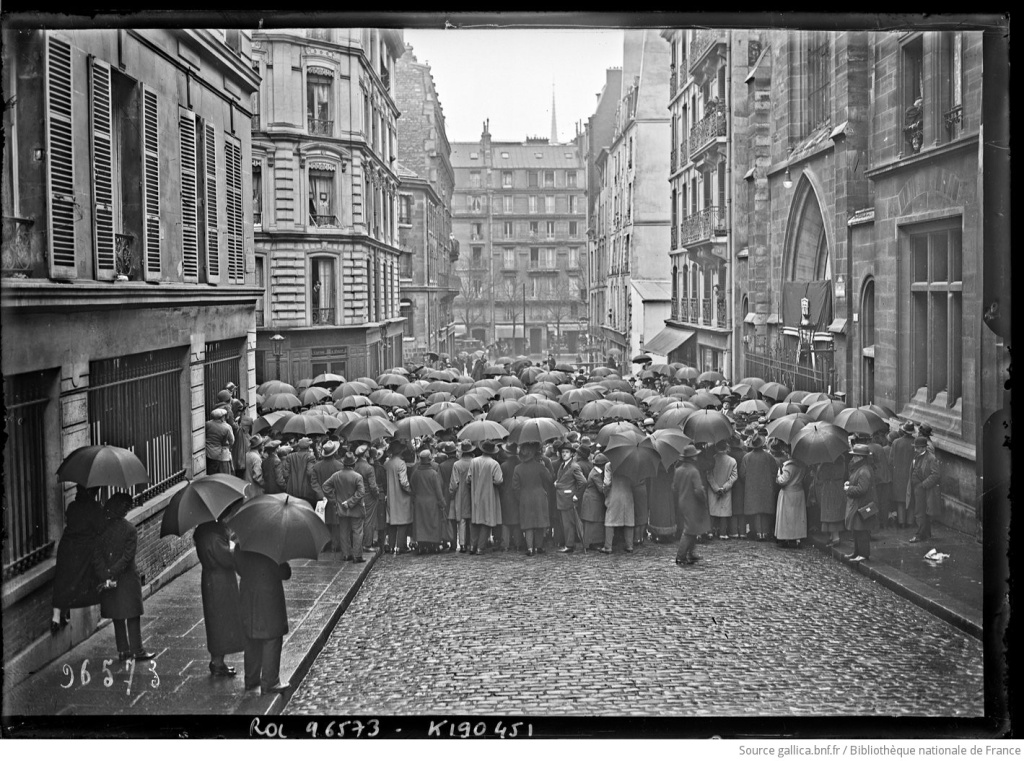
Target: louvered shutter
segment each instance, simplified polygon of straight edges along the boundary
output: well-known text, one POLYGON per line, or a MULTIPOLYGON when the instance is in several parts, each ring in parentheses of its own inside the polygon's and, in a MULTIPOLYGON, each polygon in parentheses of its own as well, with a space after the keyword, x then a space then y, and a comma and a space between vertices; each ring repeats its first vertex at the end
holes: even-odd
POLYGON ((225 141, 226 188, 228 237, 227 235, 229 279, 232 283, 244 283, 244 264, 241 189, 241 146, 230 138, 225 141))
POLYGON ((90 113, 92 168, 92 183, 94 210, 94 254, 96 279, 113 279, 115 275, 115 239, 113 204, 113 145, 111 71, 108 63, 90 56, 89 64, 90 80, 90 113))
POLYGON ((216 131, 213 125, 203 122, 204 149, 205 204, 206 280, 210 283, 220 283, 219 238, 217 184, 216 144, 216 131))
POLYGON ((187 282, 198 282, 198 219, 197 186, 197 141, 195 113, 183 110, 179 114, 181 218, 182 240, 182 265, 183 279, 187 282))
POLYGON ((141 115, 143 156, 141 185, 143 197, 144 213, 142 256, 144 276, 147 281, 158 281, 162 274, 160 225, 160 173, 158 99, 156 92, 143 84, 142 92, 141 115))
POLYGON ((45 119, 47 174, 49 276, 55 279, 69 279, 77 277, 75 246, 75 219, 72 85, 71 46, 63 40, 48 35, 47 40, 45 75, 45 119))

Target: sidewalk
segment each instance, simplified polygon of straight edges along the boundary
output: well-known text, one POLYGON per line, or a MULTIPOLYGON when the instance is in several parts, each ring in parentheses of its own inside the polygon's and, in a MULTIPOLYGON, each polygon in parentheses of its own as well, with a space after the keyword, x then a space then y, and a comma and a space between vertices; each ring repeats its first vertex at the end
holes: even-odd
MULTIPOLYGON (((261 696, 259 690, 244 692, 242 653, 227 656, 226 662, 239 672, 235 678, 211 678, 200 591, 201 566, 196 566, 145 599, 142 631, 145 649, 157 653, 154 661, 136 663, 134 670, 118 661, 112 626, 107 622, 78 646, 4 694, 3 711, 5 716, 103 714, 120 716, 174 714, 213 715, 264 715, 278 713, 286 702, 287 693, 261 696)), ((289 619, 289 631, 284 639, 281 663, 281 679, 297 686, 319 653, 331 630, 358 590, 379 554, 371 554, 365 564, 341 563, 337 553, 323 553, 320 560, 292 560, 292 578, 284 583, 289 619)))
POLYGON ((915 529, 887 529, 873 534, 870 560, 852 564, 844 558, 853 551, 852 539, 843 531, 841 544, 835 548, 826 548, 827 535, 812 533, 809 540, 812 545, 844 563, 855 566, 857 571, 892 590, 972 636, 981 639, 983 630, 983 546, 975 537, 933 523, 932 538, 918 543, 909 543, 915 529), (950 556, 939 563, 928 561, 924 556, 932 549, 950 556))

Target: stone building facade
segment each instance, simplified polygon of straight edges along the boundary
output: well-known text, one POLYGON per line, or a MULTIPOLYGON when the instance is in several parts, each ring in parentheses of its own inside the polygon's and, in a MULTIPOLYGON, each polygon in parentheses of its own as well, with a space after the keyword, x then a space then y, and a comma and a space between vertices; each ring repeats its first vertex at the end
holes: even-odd
POLYGON ((456 317, 465 327, 467 337, 500 353, 533 355, 536 359, 561 354, 574 362, 584 345, 578 338, 587 331, 583 269, 587 245, 584 165, 577 144, 551 144, 548 138, 530 138, 521 143, 493 141, 486 123, 479 143, 453 143, 452 160, 456 181, 453 203, 453 232, 460 245, 459 275, 462 289, 455 301, 456 317))
POLYGON ((253 32, 253 66, 263 82, 253 101, 253 155, 251 161, 256 211, 256 275, 264 296, 257 310, 257 380, 278 379, 293 383, 327 372, 353 377, 378 375, 382 370, 402 363, 403 324, 400 312, 397 147, 398 108, 395 101, 394 64, 404 51, 401 30, 319 29, 264 30, 253 32))
POLYGON ((53 637, 49 629, 55 556, 76 486, 56 480, 56 469, 71 452, 85 445, 109 444, 132 449, 147 468, 149 482, 133 488, 134 506, 127 516, 139 529, 137 563, 147 589, 195 561, 190 536, 159 538, 162 511, 186 480, 205 474, 205 422, 220 390, 232 380, 247 400, 254 392, 255 306, 259 292, 255 287, 250 181, 250 102, 259 80, 252 68, 248 34, 221 30, 28 30, 13 24, 3 30, 4 125, 2 271, 0 275, 0 303, 7 438, 4 450, 3 626, 5 678, 11 683, 87 638, 99 621, 98 606, 73 611, 70 624, 53 637))
POLYGON ((453 355, 455 348, 455 324, 452 302, 460 287, 452 265, 458 259, 458 246, 452 234, 451 208, 454 179, 443 111, 429 65, 418 62, 409 44, 396 64, 396 102, 402 115, 396 126, 399 156, 399 182, 400 302, 402 315, 405 319, 405 357, 426 363, 430 353, 453 355))

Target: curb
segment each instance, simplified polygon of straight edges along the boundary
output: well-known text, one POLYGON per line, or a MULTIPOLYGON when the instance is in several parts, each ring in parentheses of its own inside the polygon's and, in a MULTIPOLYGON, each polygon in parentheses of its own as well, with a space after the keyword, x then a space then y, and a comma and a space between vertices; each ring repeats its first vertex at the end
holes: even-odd
POLYGON ((869 560, 852 563, 839 550, 825 546, 825 542, 815 537, 806 539, 811 545, 861 574, 887 588, 904 598, 980 641, 983 637, 983 623, 978 612, 928 585, 885 564, 875 563, 869 560))
POLYGON ((378 549, 369 559, 346 594, 342 599, 331 616, 295 668, 288 680, 292 686, 287 693, 274 695, 272 700, 262 713, 267 716, 280 714, 287 705, 294 690, 305 677, 315 660, 319 655, 340 618, 345 612, 360 589, 366 577, 380 556, 382 551, 378 549))

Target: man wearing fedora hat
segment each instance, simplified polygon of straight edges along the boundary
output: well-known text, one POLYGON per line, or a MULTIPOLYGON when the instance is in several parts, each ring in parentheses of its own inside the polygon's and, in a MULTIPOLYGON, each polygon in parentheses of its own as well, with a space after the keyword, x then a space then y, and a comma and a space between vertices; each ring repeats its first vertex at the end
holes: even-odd
POLYGON ((235 440, 232 428, 225 420, 229 413, 223 407, 218 407, 211 410, 210 417, 205 426, 205 440, 207 474, 222 473, 233 474, 232 458, 232 450, 235 440))
POLYGON ((471 515, 472 533, 470 554, 483 555, 486 549, 488 536, 493 528, 501 524, 501 509, 498 488, 503 482, 502 472, 494 456, 497 452, 497 445, 491 441, 483 441, 480 445, 480 454, 471 461, 468 477, 471 493, 471 515))
POLYGON ((915 543, 931 538, 931 520, 940 513, 941 502, 940 495, 938 461, 934 454, 928 450, 928 438, 919 435, 914 441, 914 456, 905 499, 908 510, 912 511, 917 519, 918 529, 914 537, 910 541, 915 543))
POLYGON ((739 475, 743 478, 745 487, 743 495, 744 499, 742 508, 745 519, 750 521, 752 530, 757 541, 763 541, 768 537, 770 525, 774 524, 773 517, 776 507, 774 496, 774 487, 778 464, 775 458, 765 450, 765 439, 757 433, 749 441, 750 450, 746 452, 739 464, 739 475))
POLYGON ((700 559, 692 553, 698 537, 710 531, 711 527, 706 494, 701 475, 695 463, 700 450, 688 443, 682 452, 673 475, 672 488, 677 514, 677 521, 682 529, 682 537, 675 561, 677 565, 691 565, 700 559))
POLYGON ((246 455, 245 479, 250 485, 250 493, 252 497, 264 494, 264 484, 262 470, 262 450, 265 440, 260 434, 254 434, 249 439, 249 450, 246 455))
POLYGON ((449 518, 455 522, 455 526, 459 552, 465 553, 469 548, 471 541, 469 524, 472 516, 472 509, 471 488, 469 484, 469 473, 476 450, 474 444, 469 441, 461 441, 459 447, 460 457, 453 466, 448 488, 451 499, 449 518))
POLYGON ((851 459, 849 480, 843 485, 847 501, 845 521, 846 528, 853 533, 854 551, 846 557, 853 562, 859 562, 870 558, 870 531, 878 525, 878 515, 874 471, 871 461, 874 455, 866 444, 856 444, 850 452, 851 459), (875 506, 875 513, 866 519, 859 511, 873 502, 875 506))
POLYGON ((900 436, 891 443, 889 454, 889 463, 891 474, 891 495, 896 507, 898 527, 907 527, 913 518, 913 513, 907 511, 907 492, 914 455, 914 423, 907 421, 901 425, 899 432, 900 436))
POLYGON ((312 442, 308 437, 302 437, 295 443, 295 450, 286 456, 283 460, 281 469, 285 492, 294 497, 315 503, 317 496, 310 483, 310 472, 317 461, 311 452, 312 442))
POLYGON ((499 489, 501 507, 502 529, 502 551, 507 552, 511 549, 514 551, 524 544, 520 527, 520 515, 518 499, 513 490, 513 481, 515 469, 521 462, 518 453, 518 447, 516 442, 507 442, 500 447, 505 454, 505 458, 500 465, 502 476, 502 483, 499 489))
POLYGON ((581 538, 576 536, 574 506, 586 487, 586 478, 579 463, 573 459, 573 451, 571 443, 567 441, 559 445, 558 454, 560 461, 556 467, 554 482, 556 498, 556 505, 564 539, 564 544, 558 551, 565 553, 572 553, 581 538))
MULTIPOLYGON (((329 478, 342 469, 342 463, 336 458, 341 445, 336 441, 327 440, 322 446, 322 459, 314 464, 310 471, 310 485, 320 501, 328 499, 322 487, 329 478)), ((341 526, 335 511, 328 506, 324 513, 324 519, 332 534, 331 551, 336 552, 341 549, 341 526)))
POLYGON ((282 465, 278 451, 281 445, 281 440, 273 439, 264 444, 265 457, 263 463, 263 469, 264 489, 267 494, 284 493, 284 487, 282 476, 282 465))
POLYGON ((387 488, 388 544, 392 546, 394 555, 407 553, 410 528, 413 523, 413 513, 411 487, 408 477, 408 467, 404 456, 408 447, 400 440, 396 439, 391 442, 388 452, 389 456, 384 467, 386 475, 387 488))
POLYGON ((354 453, 347 451, 342 460, 342 469, 332 474, 322 485, 322 492, 328 500, 328 508, 336 511, 338 519, 342 560, 351 560, 355 563, 365 562, 362 556, 363 512, 363 498, 366 492, 362 476, 354 469, 357 459, 354 453))
POLYGON ((363 502, 364 515, 363 526, 363 551, 371 551, 379 540, 377 533, 377 515, 380 496, 380 492, 374 468, 369 459, 370 448, 368 444, 364 443, 357 446, 354 451, 356 458, 354 469, 363 478, 365 491, 363 502))

